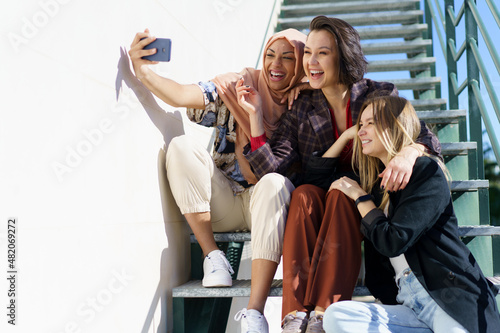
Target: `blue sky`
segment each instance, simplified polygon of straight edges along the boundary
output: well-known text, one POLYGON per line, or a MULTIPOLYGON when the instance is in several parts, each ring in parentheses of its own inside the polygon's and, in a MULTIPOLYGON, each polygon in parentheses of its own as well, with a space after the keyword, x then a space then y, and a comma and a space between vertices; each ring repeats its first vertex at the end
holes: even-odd
MULTIPOLYGON (((480 32, 478 32, 478 45, 485 64, 486 68, 490 69, 489 73, 491 82, 498 97, 500 94, 500 76, 495 66, 480 32)), ((442 77, 442 97, 447 99, 448 93, 448 84, 446 79, 447 75, 443 53, 440 46, 435 27, 434 28, 434 55, 437 59, 436 71, 438 76, 442 77)), ((497 24, 485 0, 478 0, 477 5, 481 17, 489 33, 492 40, 496 39, 500 32, 500 28, 497 24)), ((480 84, 483 98, 488 109, 489 115, 495 129, 495 133, 500 133, 500 126, 499 121, 496 115, 483 81, 481 80, 480 84)), ((461 84, 466 78, 466 57, 464 54, 458 62, 458 83, 461 84)), ((456 33, 457 39, 456 44, 458 49, 463 43, 465 36, 465 30, 464 17, 457 27, 456 33)), ((466 88, 459 97, 459 107, 463 109, 468 109, 468 101, 466 88)), ((455 12, 457 13, 462 3, 461 1, 455 1, 455 12)), ((484 143, 489 142, 487 135, 484 135, 484 143)), ((494 155, 491 153, 488 158, 494 159, 494 155)), ((499 52, 498 46, 495 42, 497 53, 499 52)), ((445 1, 439 0, 441 6, 445 1)))

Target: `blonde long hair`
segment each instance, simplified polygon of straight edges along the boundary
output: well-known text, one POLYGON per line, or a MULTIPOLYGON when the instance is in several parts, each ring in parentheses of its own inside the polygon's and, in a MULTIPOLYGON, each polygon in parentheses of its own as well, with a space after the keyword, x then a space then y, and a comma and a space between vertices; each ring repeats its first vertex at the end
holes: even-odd
MULTIPOLYGON (((411 103, 404 98, 397 96, 378 96, 366 100, 362 106, 356 125, 358 130, 361 117, 363 113, 370 104, 373 108, 373 120, 376 133, 383 145, 387 153, 387 161, 389 161, 405 147, 414 144, 421 130, 420 122, 416 113, 411 103)), ((361 182, 361 187, 370 194, 379 179, 378 175, 382 172, 383 165, 378 158, 362 154, 361 141, 358 135, 354 141, 353 167, 358 169, 361 182)), ((389 199, 388 192, 384 190, 384 194, 380 208, 385 208, 389 199)), ((447 176, 446 166, 438 159, 437 159, 440 166, 447 176)), ((423 152, 426 157, 430 155, 423 152)))

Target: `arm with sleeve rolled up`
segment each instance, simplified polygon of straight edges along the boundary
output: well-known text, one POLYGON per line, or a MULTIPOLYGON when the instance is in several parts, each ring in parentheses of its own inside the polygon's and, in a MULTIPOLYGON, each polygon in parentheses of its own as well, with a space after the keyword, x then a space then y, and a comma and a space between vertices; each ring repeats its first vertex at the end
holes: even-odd
POLYGON ((148 66, 159 62, 142 59, 143 56, 154 54, 156 50, 154 49, 144 50, 144 47, 154 41, 155 37, 150 35, 149 30, 147 29, 142 33, 137 33, 130 47, 129 54, 134 70, 136 77, 154 94, 166 103, 174 107, 183 107, 201 109, 205 109, 205 104, 202 92, 196 84, 180 84, 173 80, 162 77, 151 70, 148 66))

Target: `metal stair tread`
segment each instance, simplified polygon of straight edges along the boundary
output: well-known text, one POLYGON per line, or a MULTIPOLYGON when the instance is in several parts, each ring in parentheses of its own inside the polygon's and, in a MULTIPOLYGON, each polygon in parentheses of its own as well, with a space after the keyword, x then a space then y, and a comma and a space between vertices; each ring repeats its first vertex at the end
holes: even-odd
POLYGON ((453 142, 449 143, 441 143, 442 155, 467 155, 469 150, 476 150, 477 148, 477 142, 453 142))
POLYGON ((459 236, 463 237, 482 236, 500 236, 500 226, 481 225, 467 226, 461 225, 463 226, 459 226, 459 236))
POLYGON ((410 100, 410 102, 416 110, 421 110, 440 109, 442 105, 446 105, 447 101, 446 99, 435 98, 433 99, 424 99, 410 100))
POLYGON ((431 65, 436 62, 436 57, 415 57, 417 58, 404 59, 378 60, 370 61, 368 65, 368 72, 396 71, 407 70, 420 70, 429 69, 431 65))
POLYGON ((391 79, 383 80, 389 82, 394 83, 399 90, 420 90, 433 89, 437 85, 441 83, 441 77, 423 77, 421 78, 395 79, 391 79))
MULTIPOLYGON (((469 236, 473 235, 476 236, 483 236, 500 235, 500 226, 490 226, 483 225, 479 226, 459 226, 459 235, 469 236)), ((214 233, 214 235, 216 242, 233 242, 235 237, 237 237, 243 241, 251 241, 251 232, 227 232, 225 233, 214 233)), ((190 240, 192 243, 196 243, 196 237, 191 233, 190 240)))
POLYGON ((427 39, 415 39, 417 40, 408 41, 386 42, 378 42, 362 43, 362 47, 364 55, 385 54, 410 53, 414 53, 418 51, 422 51, 426 49, 426 47, 432 45, 432 41, 427 39))
MULTIPOLYGON (((212 298, 235 297, 250 297, 251 280, 247 279, 242 280, 233 280, 233 287, 217 288, 204 288, 201 283, 201 280, 192 280, 182 285, 172 289, 172 297, 177 298, 212 298)), ((282 280, 278 279, 274 279, 269 294, 270 297, 282 297, 282 280)), ((361 285, 354 288, 353 296, 370 296, 371 294, 366 286, 361 285)), ((488 277, 488 279, 498 287, 500 287, 500 277, 488 277)))
POLYGON ((460 119, 464 119, 467 114, 466 110, 420 110, 416 111, 418 118, 427 122, 436 124, 438 123, 442 124, 449 123, 458 123, 460 119))
POLYGON ((356 27, 356 31, 357 30, 362 40, 373 39, 400 38, 421 37, 423 32, 427 30, 427 25, 420 23, 416 23, 408 25, 384 26, 364 27, 356 27))
MULTIPOLYGON (((217 288, 206 288, 202 286, 201 280, 192 280, 182 285, 172 289, 172 296, 175 298, 200 298, 223 297, 249 297, 250 295, 251 279, 242 279, 240 280, 233 280, 233 284, 232 287, 217 288)), ((271 286, 269 294, 270 297, 282 297, 282 279, 274 279, 271 286)), ((366 286, 355 286, 354 296, 366 296, 371 295, 366 286)))
POLYGON ((291 15, 308 15, 317 13, 321 13, 323 15, 335 14, 354 13, 362 11, 377 11, 390 9, 405 10, 410 10, 415 9, 415 5, 419 3, 419 0, 375 0, 371 1, 358 1, 354 2, 350 1, 332 2, 308 3, 284 5, 280 7, 281 13, 286 16, 291 15))
POLYGON ((489 181, 487 180, 482 179, 478 179, 476 180, 455 180, 451 182, 451 191, 454 192, 458 192, 475 191, 481 189, 488 189, 489 185, 489 181))
MULTIPOLYGON (((371 25, 394 24, 400 23, 405 24, 418 23, 419 18, 423 17, 423 11, 419 10, 414 10, 410 11, 394 11, 370 13, 340 14, 334 16, 345 21, 354 26, 360 25, 362 26, 371 25)), ((277 23, 283 27, 281 28, 287 28, 292 27, 297 29, 308 28, 311 21, 316 15, 311 16, 306 16, 287 18, 278 18, 277 23)))

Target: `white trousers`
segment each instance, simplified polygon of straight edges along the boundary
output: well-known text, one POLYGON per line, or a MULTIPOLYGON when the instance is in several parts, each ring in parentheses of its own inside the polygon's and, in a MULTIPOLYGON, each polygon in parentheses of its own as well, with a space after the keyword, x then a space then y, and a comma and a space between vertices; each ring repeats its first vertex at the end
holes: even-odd
POLYGON ((269 174, 261 178, 258 183, 241 193, 234 195, 231 183, 216 166, 208 151, 193 138, 184 135, 172 139, 167 149, 166 160, 167 177, 175 200, 182 214, 207 212, 211 212, 212 228, 213 232, 225 232, 243 230, 251 230, 252 236, 252 259, 265 259, 279 263, 282 253, 284 230, 292 191, 295 189, 290 180, 283 176, 275 173, 269 174))

